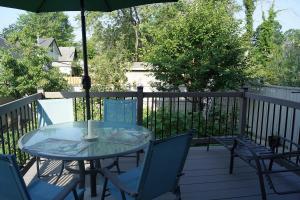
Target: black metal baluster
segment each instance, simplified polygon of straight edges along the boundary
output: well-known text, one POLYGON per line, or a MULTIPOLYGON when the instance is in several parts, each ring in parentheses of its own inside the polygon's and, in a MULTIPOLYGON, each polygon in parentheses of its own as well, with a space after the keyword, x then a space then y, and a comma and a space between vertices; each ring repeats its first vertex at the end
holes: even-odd
POLYGON ((273 113, 272 120, 272 124, 271 128, 272 126, 271 132, 271 136, 275 135, 274 134, 274 130, 275 116, 276 109, 276 105, 274 102, 273 107, 273 113))
POLYGON ((37 113, 37 106, 36 101, 33 102, 34 108, 34 115, 35 125, 35 129, 39 128, 38 127, 37 113))
POLYGON ((213 109, 212 114, 212 122, 211 135, 214 135, 214 131, 215 119, 215 101, 216 97, 213 97, 212 108, 213 109))
POLYGON ((222 105, 223 101, 222 97, 220 97, 219 112, 219 128, 218 135, 221 135, 221 128, 222 118, 221 120, 222 116, 222 105))
POLYGON ((31 131, 32 130, 30 120, 31 120, 30 117, 29 109, 29 105, 27 103, 26 108, 26 112, 27 110, 26 114, 28 121, 27 120, 28 126, 29 129, 27 130, 31 131))
POLYGON ((184 106, 185 104, 184 113, 184 130, 186 130, 187 120, 187 97, 185 97, 185 102, 184 106))
POLYGON ((266 124, 265 139, 265 141, 264 145, 267 146, 268 134, 269 122, 269 118, 270 106, 270 102, 268 102, 267 110, 267 114, 266 119, 267 119, 266 124))
MULTIPOLYGON (((287 129, 288 119, 289 107, 286 107, 286 113, 285 120, 284 135, 283 137, 286 138, 287 133, 287 129)), ((283 152, 285 152, 285 146, 286 142, 284 139, 283 144, 283 152)))
MULTIPOLYGON (((293 112, 292 117, 293 115, 292 120, 292 124, 291 129, 292 127, 291 134, 291 139, 290 139, 293 143, 294 138, 294 134, 295 122, 296 116, 295 118, 296 113, 296 109, 294 108, 293 107, 293 112)), ((290 143, 289 151, 291 152, 292 150, 292 143, 290 143)), ((299 135, 298 136, 299 138, 299 135)), ((298 149, 297 150, 298 152, 298 149)))
POLYGON ((93 121, 94 117, 94 98, 93 97, 89 99, 91 99, 90 103, 91 105, 91 118, 93 121))
POLYGON ((235 119, 236 111, 236 99, 234 96, 232 111, 232 116, 231 131, 231 135, 234 135, 235 119))
POLYGON ((254 129, 253 131, 254 121, 254 117, 255 103, 256 102, 253 98, 252 103, 253 101, 252 106, 252 113, 251 128, 251 139, 253 139, 253 133, 254 129))
POLYGON ((200 133, 201 127, 201 116, 202 112, 201 105, 202 99, 203 98, 199 97, 198 110, 198 138, 200 138, 200 134, 201 135, 200 133))
POLYGON ((194 97, 192 97, 192 101, 191 112, 191 124, 190 129, 193 129, 194 113, 193 115, 194 111, 194 105, 195 107, 194 102, 194 97))
POLYGON ((246 127, 246 133, 249 137, 250 120, 250 107, 251 99, 246 100, 248 101, 247 104, 248 108, 247 109, 247 119, 246 122, 247 120, 246 127))
MULTIPOLYGON (((16 117, 17 121, 16 122, 16 126, 17 138, 19 141, 20 137, 19 125, 18 121, 19 123, 18 116, 18 111, 16 108, 15 113, 16 117)), ((17 156, 19 159, 19 161, 22 165, 25 164, 24 160, 23 160, 21 152, 19 148, 17 148, 17 156)))
POLYGON ((99 118, 101 121, 103 117, 102 116, 102 109, 103 101, 101 97, 99 97, 99 110, 100 108, 99 112, 99 116, 100 114, 99 118))
POLYGON ((148 129, 149 125, 149 97, 147 97, 147 102, 146 115, 146 126, 148 129))
POLYGON ((161 137, 163 140, 164 136, 164 100, 165 100, 163 96, 162 99, 162 116, 161 121, 162 119, 161 128, 161 137))
POLYGON ((155 108, 154 113, 155 111, 154 116, 154 128, 155 138, 156 140, 156 134, 157 136, 156 130, 157 126, 156 128, 157 122, 156 124, 157 120, 157 98, 155 98, 155 108))
POLYGON ((257 115, 255 116, 257 116, 256 120, 256 124, 255 137, 255 142, 257 142, 258 132, 258 125, 260 113, 260 99, 258 102, 257 115))
POLYGON ((180 97, 178 97, 177 100, 177 114, 176 129, 176 134, 180 133, 179 132, 179 117, 180 103, 180 97))
POLYGON ((74 114, 75 118, 75 121, 78 121, 78 117, 77 106, 77 99, 75 96, 74 101, 74 108, 75 116, 74 114))
POLYGON ((169 97, 169 103, 170 101, 169 106, 169 136, 173 135, 172 134, 172 99, 173 98, 169 97))
POLYGON ((34 117, 33 112, 33 108, 32 101, 29 105, 31 106, 29 106, 30 108, 30 114, 32 127, 33 131, 35 128, 34 117))
MULTIPOLYGON (((20 133, 21 131, 21 136, 25 135, 24 134, 24 123, 23 125, 24 121, 23 117, 24 115, 22 111, 23 110, 21 106, 19 109, 20 115, 20 127, 21 125, 20 130, 21 130, 20 133)), ((22 153, 22 159, 25 160, 26 160, 26 155, 23 151, 22 153)))
POLYGON ((153 126, 155 122, 153 124, 154 112, 154 97, 152 97, 151 100, 151 130, 153 130, 153 126))
POLYGON ((13 149, 13 153, 15 156, 17 152, 16 151, 16 144, 15 135, 14 120, 13 112, 11 110, 10 115, 10 117, 11 121, 10 119, 11 134, 10 133, 12 140, 13 149))
POLYGON ((3 128, 4 129, 3 125, 2 116, 0 116, 0 132, 1 136, 0 140, 1 138, 2 149, 2 153, 5 154, 6 154, 5 147, 5 143, 4 132, 3 128))
POLYGON ((205 132, 204 130, 205 137, 207 137, 208 123, 208 117, 209 103, 209 97, 206 97, 206 112, 205 116, 206 114, 205 121, 205 132))
POLYGON ((10 138, 9 129, 8 116, 6 112, 5 116, 6 128, 6 135, 7 139, 6 137, 7 141, 8 149, 8 153, 11 154, 10 138))
MULTIPOLYGON (((259 144, 261 144, 262 140, 263 126, 264 128, 263 124, 264 126, 264 114, 265 102, 262 102, 262 108, 261 123, 261 127, 260 125, 261 128, 260 133, 260 137, 259 144)), ((267 139, 266 137, 265 140, 267 139)))
POLYGON ((85 98, 82 98, 82 102, 83 112, 83 121, 86 121, 86 117, 85 112, 86 114, 85 109, 85 98))
POLYGON ((228 135, 229 135, 228 130, 228 122, 229 116, 228 118, 229 114, 229 109, 230 97, 227 97, 227 103, 226 108, 227 106, 226 111, 226 117, 225 130, 225 134, 228 135))

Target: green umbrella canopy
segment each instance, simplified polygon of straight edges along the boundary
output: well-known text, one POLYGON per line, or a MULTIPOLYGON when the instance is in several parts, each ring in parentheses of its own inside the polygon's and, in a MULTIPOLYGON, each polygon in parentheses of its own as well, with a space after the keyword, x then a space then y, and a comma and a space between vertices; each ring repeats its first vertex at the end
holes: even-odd
MULTIPOLYGON (((0 0, 0 6, 12 8, 20 9, 33 12, 47 12, 68 11, 81 11, 81 4, 80 0, 0 0)), ((84 10, 89 11, 99 11, 108 12, 119 9, 131 7, 141 5, 157 3, 173 2, 177 0, 84 0, 84 10)))

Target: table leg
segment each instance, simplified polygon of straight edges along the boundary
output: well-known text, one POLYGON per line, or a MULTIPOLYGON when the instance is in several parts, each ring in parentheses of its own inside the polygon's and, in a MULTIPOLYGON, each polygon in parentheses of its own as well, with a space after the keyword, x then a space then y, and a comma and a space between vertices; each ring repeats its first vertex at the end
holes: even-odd
POLYGON ((91 196, 93 197, 97 196, 96 185, 96 178, 97 174, 95 170, 95 161, 90 161, 90 167, 91 173, 90 178, 91 192, 91 196))
MULTIPOLYGON (((85 189, 85 170, 84 161, 78 161, 79 169, 79 173, 80 179, 79 188, 81 188, 85 189)), ((84 198, 84 191, 82 195, 82 196, 79 197, 80 200, 83 200, 84 198)))

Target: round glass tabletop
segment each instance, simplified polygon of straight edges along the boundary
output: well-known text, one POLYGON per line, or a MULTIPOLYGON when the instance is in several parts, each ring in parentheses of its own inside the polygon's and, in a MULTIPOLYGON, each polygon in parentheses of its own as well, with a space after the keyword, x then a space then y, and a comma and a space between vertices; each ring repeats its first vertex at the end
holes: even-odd
POLYGON ((93 160, 102 158, 106 158, 124 155, 142 149, 152 138, 152 133, 147 129, 141 126, 135 126, 123 124, 110 123, 98 121, 93 121, 90 123, 89 134, 88 133, 87 122, 72 122, 46 126, 31 132, 21 137, 18 143, 21 150, 34 156, 64 160, 93 160))

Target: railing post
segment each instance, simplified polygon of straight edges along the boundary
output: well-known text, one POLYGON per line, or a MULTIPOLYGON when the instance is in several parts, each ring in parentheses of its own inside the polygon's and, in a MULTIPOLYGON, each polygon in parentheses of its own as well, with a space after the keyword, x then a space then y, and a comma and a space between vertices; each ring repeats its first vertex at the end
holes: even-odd
POLYGON ((248 88, 244 87, 246 88, 243 88, 243 96, 241 98, 240 104, 239 121, 239 134, 244 135, 245 135, 246 124, 247 108, 247 98, 245 96, 246 92, 248 92, 248 88))
POLYGON ((143 86, 138 86, 137 89, 137 123, 138 125, 142 125, 143 123, 143 86))

